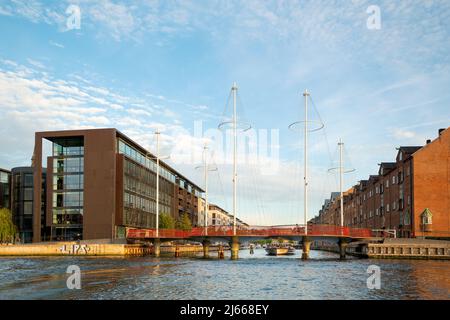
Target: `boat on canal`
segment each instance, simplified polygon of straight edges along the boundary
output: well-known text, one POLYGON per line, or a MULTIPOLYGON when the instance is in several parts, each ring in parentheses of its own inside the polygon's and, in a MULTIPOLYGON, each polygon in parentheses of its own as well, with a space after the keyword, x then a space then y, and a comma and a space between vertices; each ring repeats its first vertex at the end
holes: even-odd
POLYGON ((272 245, 270 247, 269 245, 266 249, 267 254, 272 256, 283 255, 294 255, 295 253, 295 248, 292 246, 272 245))

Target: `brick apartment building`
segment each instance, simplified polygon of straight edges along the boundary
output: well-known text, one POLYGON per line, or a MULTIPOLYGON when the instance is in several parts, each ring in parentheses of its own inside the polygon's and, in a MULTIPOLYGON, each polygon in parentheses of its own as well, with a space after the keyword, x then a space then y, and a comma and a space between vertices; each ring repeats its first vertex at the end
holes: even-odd
MULTIPOLYGON (((450 238, 450 128, 439 130, 438 136, 434 141, 428 140, 425 146, 399 146, 395 162, 384 162, 379 164, 379 170, 377 175, 371 175, 368 180, 362 180, 344 193, 344 225, 348 226, 375 229, 388 229, 395 230, 398 237, 413 237, 450 238)), ((311 222, 321 224, 340 225, 340 193, 333 193, 330 199, 326 200, 319 213, 311 222)))
MULTIPOLYGON (((116 129, 93 129, 89 130, 80 130, 41 132, 35 133, 35 145, 33 157, 33 199, 33 242, 43 241, 41 221, 44 221, 49 229, 51 240, 95 239, 107 239, 124 238, 128 227, 145 228, 156 228, 156 163, 155 156, 116 129), (43 138, 52 142, 52 155, 46 158, 47 171, 46 184, 42 185, 42 146, 43 138), (40 213, 44 200, 46 204, 46 219, 41 220, 40 213), (45 200, 40 195, 45 187, 47 190, 45 200)), ((192 222, 197 221, 198 209, 198 200, 203 190, 164 162, 160 160, 160 187, 159 192, 160 214, 170 214, 177 220, 182 213, 188 213, 192 222)))

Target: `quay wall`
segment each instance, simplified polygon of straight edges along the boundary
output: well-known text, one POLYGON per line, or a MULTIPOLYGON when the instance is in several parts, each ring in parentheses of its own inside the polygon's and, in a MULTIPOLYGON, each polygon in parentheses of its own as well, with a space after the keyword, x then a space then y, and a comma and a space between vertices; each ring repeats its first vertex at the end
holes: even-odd
MULTIPOLYGON (((398 239, 399 241, 390 240, 390 241, 381 243, 359 242, 350 243, 346 249, 346 253, 349 255, 365 258, 407 259, 420 259, 443 260, 450 260, 450 241, 406 241, 398 239)), ((317 241, 312 244, 311 249, 339 253, 339 249, 338 245, 320 241, 317 241)))
MULTIPOLYGON (((94 243, 90 242, 86 243, 70 242, 59 242, 55 243, 23 244, 18 244, 0 245, 0 256, 72 256, 76 255, 85 256, 141 256, 153 254, 153 247, 148 245, 138 244, 98 243, 94 243)), ((161 254, 175 254, 178 246, 178 252, 182 254, 191 254, 203 252, 203 247, 200 245, 161 245, 161 254)), ((210 246, 209 251, 218 251, 218 246, 210 246)))

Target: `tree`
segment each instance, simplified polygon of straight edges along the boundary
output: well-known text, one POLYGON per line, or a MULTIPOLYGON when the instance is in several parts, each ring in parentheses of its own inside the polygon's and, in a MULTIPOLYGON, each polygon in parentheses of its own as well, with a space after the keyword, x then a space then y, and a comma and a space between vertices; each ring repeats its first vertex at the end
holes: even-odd
POLYGON ((17 231, 17 229, 12 220, 12 215, 10 210, 5 208, 1 209, 0 210, 0 242, 13 242, 15 238, 17 231))
POLYGON ((187 231, 192 229, 192 224, 189 216, 186 212, 182 214, 177 222, 177 228, 182 230, 187 231))
POLYGON ((161 214, 159 218, 159 228, 162 229, 175 229, 175 220, 171 215, 167 214, 161 214))

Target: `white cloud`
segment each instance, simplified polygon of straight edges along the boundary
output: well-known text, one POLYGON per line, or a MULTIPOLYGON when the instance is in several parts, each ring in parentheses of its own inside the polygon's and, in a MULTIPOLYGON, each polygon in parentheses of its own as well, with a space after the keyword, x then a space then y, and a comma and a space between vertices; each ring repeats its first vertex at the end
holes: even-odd
POLYGON ((59 48, 63 48, 61 49, 65 48, 65 46, 57 42, 50 40, 49 43, 51 45, 59 48))

